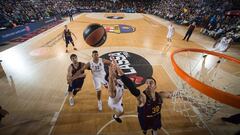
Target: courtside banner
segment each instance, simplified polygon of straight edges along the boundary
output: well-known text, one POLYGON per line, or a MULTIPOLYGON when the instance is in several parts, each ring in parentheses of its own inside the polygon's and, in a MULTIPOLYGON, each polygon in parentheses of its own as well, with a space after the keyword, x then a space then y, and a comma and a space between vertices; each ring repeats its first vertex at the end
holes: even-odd
POLYGON ((0 43, 6 42, 18 37, 22 36, 31 32, 35 31, 35 30, 40 28, 44 26, 54 22, 58 20, 60 18, 54 17, 53 18, 49 18, 39 22, 30 23, 26 25, 16 27, 16 28, 11 29, 3 31, 0 31, 0 43))

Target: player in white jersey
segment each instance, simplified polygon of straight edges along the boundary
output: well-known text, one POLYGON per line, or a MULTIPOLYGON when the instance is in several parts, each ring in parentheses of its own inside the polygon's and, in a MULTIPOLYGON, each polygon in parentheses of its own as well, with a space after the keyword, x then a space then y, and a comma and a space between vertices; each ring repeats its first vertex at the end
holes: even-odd
POLYGON ((93 59, 89 62, 87 63, 83 69, 83 70, 86 69, 90 69, 92 73, 93 77, 93 81, 95 89, 97 93, 98 105, 98 110, 101 111, 102 111, 102 107, 101 92, 101 88, 102 84, 107 88, 108 85, 106 80, 105 79, 106 74, 104 68, 104 64, 106 64, 110 65, 111 63, 111 61, 105 59, 99 58, 98 53, 98 51, 94 50, 92 53, 92 57, 93 59))
MULTIPOLYGON (((210 51, 214 51, 222 53, 226 52, 231 46, 231 44, 230 44, 232 40, 233 39, 229 36, 231 35, 227 35, 227 36, 220 38, 222 39, 217 40, 213 46, 213 49, 210 51)), ((202 56, 205 58, 206 58, 207 55, 202 56)), ((217 63, 220 63, 220 61, 219 59, 217 63)))
POLYGON ((173 36, 174 36, 175 30, 174 26, 173 26, 171 22, 168 27, 167 40, 168 42, 166 46, 164 48, 163 46, 162 52, 165 52, 165 49, 167 53, 169 49, 170 49, 173 36))
MULTIPOLYGON (((114 63, 109 66, 109 78, 108 76, 109 84, 108 90, 109 96, 108 103, 109 107, 116 113, 113 116, 113 120, 114 118, 117 122, 122 123, 122 121, 119 117, 123 115, 124 113, 122 103, 123 94, 124 86, 123 81, 122 83, 121 79, 117 79, 117 76, 116 71, 121 72, 123 75, 123 71, 119 69, 119 68, 116 64, 116 62, 112 62, 114 63)), ((113 57, 112 60, 114 61, 113 57)))
POLYGON ((168 29, 167 38, 168 42, 172 42, 172 39, 174 35, 175 31, 175 30, 174 26, 170 23, 169 27, 168 25, 168 29))
POLYGON ((222 37, 221 40, 216 42, 213 46, 213 51, 221 52, 221 53, 225 52, 230 48, 231 44, 230 43, 232 40, 233 39, 229 36, 225 36, 227 37, 222 37))

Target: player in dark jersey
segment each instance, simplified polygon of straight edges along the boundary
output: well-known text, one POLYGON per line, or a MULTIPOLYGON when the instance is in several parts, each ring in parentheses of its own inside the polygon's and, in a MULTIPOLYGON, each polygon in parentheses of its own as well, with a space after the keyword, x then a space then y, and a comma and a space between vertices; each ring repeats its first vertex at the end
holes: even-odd
POLYGON ((69 66, 68 71, 67 77, 67 81, 69 85, 68 89, 69 95, 69 102, 72 107, 74 104, 74 98, 73 98, 77 93, 77 92, 81 90, 83 83, 84 83, 85 75, 83 70, 81 70, 84 66, 85 64, 81 62, 78 62, 77 57, 77 55, 76 54, 72 54, 70 57, 70 58, 72 62, 73 63, 69 66))
POLYGON ((72 38, 72 35, 77 39, 74 33, 72 33, 68 28, 66 24, 65 27, 62 37, 63 37, 63 40, 65 40, 66 46, 66 53, 68 53, 68 45, 70 42, 73 46, 75 51, 76 50, 77 50, 75 46, 74 42, 72 38))
MULTIPOLYGON (((161 123, 161 109, 163 101, 162 99, 165 98, 169 98, 172 96, 172 92, 167 92, 163 91, 159 92, 156 92, 156 82, 154 78, 150 77, 146 79, 147 88, 142 92, 138 89, 136 87, 132 81, 126 76, 124 74, 121 69, 117 66, 116 67, 119 76, 124 84, 129 90, 136 98, 138 102, 138 108, 137 106, 138 113, 138 117, 141 128, 142 129, 144 134, 147 134, 147 130, 152 129, 152 133, 153 135, 157 135, 157 130, 161 128, 162 124, 161 123)), ((113 60, 116 66, 117 65, 115 61, 113 60)))

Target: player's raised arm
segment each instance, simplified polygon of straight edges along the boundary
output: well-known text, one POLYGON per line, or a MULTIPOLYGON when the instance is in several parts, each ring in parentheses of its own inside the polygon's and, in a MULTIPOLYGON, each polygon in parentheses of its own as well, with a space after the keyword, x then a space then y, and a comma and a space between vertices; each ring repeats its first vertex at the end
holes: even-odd
POLYGON ((123 74, 125 73, 121 70, 116 61, 114 58, 115 57, 110 56, 111 59, 113 64, 116 66, 116 70, 119 76, 125 75, 123 74))
POLYGON ((114 72, 115 72, 113 65, 114 66, 112 63, 109 67, 109 78, 108 76, 109 80, 109 85, 108 83, 109 87, 108 88, 110 97, 114 97, 115 95, 116 89, 114 79, 116 76, 114 72))
POLYGON ((172 98, 172 93, 174 92, 161 91, 157 93, 163 98, 172 98))
POLYGON ((143 94, 142 94, 140 90, 136 88, 135 84, 125 75, 124 74, 124 73, 117 64, 115 60, 113 59, 112 59, 114 64, 116 64, 116 69, 119 76, 120 76, 121 80, 131 93, 134 97, 135 96, 138 102, 138 106, 140 106, 140 107, 144 105, 146 101, 146 96, 143 94))

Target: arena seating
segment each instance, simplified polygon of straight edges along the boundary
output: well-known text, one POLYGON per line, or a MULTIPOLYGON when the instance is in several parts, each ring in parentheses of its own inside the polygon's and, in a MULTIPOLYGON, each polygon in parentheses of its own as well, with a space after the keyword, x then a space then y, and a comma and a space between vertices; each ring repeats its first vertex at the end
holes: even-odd
MULTIPOLYGON (((230 11, 238 8, 239 4, 234 0, 230 1, 220 0, 155 0, 131 0, 133 1, 125 0, 119 0, 115 1, 111 0, 66 0, 62 1, 56 0, 38 0, 34 1, 20 0, 6 0, 0 4, 0 15, 1 19, 0 24, 0 30, 4 30, 14 28, 24 24, 34 22, 58 15, 61 15, 62 17, 67 16, 70 12, 73 13, 88 11, 107 12, 136 12, 152 14, 160 17, 174 22, 180 25, 187 25, 194 21, 201 27, 201 34, 207 35, 216 39, 225 35, 230 34, 235 42, 240 42, 240 19, 239 14, 226 14, 230 11)), ((235 11, 240 13, 240 10, 235 11)))

